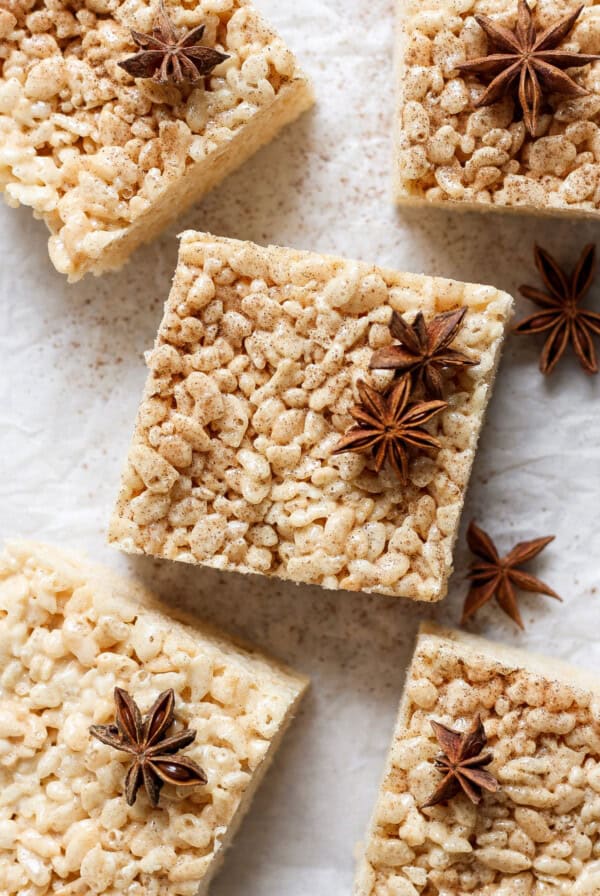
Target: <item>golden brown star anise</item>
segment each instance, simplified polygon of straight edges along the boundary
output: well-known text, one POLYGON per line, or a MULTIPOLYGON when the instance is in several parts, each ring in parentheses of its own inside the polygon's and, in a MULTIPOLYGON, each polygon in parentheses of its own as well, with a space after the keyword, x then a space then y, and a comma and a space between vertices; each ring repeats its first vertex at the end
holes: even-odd
POLYGON ((479 363, 450 346, 462 324, 468 309, 463 308, 438 315, 428 324, 420 311, 412 324, 407 323, 399 313, 393 312, 390 327, 391 334, 400 344, 385 347, 374 352, 370 362, 370 368, 394 370, 401 374, 411 374, 415 386, 422 385, 426 396, 441 399, 443 394, 443 384, 442 371, 448 368, 459 370, 479 363))
POLYGON ((333 453, 337 455, 347 452, 368 453, 373 455, 377 474, 388 463, 404 485, 408 481, 409 465, 409 449, 440 449, 440 442, 422 427, 448 406, 445 401, 411 402, 412 383, 410 377, 406 376, 400 380, 384 395, 362 381, 357 384, 361 404, 352 408, 350 413, 357 423, 341 440, 333 453))
POLYGON ((116 711, 116 725, 96 725, 89 728, 92 736, 117 750, 130 754, 133 759, 126 776, 125 789, 127 803, 131 806, 135 803, 138 791, 143 784, 152 806, 157 807, 164 782, 180 787, 190 787, 208 783, 206 774, 195 762, 188 758, 174 755, 194 741, 197 732, 186 729, 167 737, 167 733, 174 720, 174 693, 172 689, 161 693, 143 720, 136 703, 126 691, 117 687, 114 692, 116 711))
POLYGON ((478 714, 465 733, 460 733, 434 721, 430 723, 443 753, 435 761, 436 768, 445 776, 434 793, 421 808, 428 808, 450 800, 462 790, 474 805, 481 803, 483 789, 492 794, 498 792, 499 784, 486 768, 493 760, 492 754, 483 752, 487 745, 487 739, 481 718, 478 714))
POLYGON ((476 20, 488 38, 490 52, 485 56, 468 61, 457 66, 460 72, 480 74, 492 78, 491 82, 477 102, 477 108, 495 103, 514 87, 518 85, 518 98, 523 114, 524 123, 531 135, 536 134, 544 93, 558 93, 573 97, 585 96, 589 92, 567 75, 565 70, 584 66, 598 60, 600 56, 559 49, 560 45, 569 35, 585 6, 580 6, 540 33, 536 30, 533 12, 526 0, 518 0, 517 27, 512 31, 485 15, 475 15, 476 20))
POLYGON ((134 30, 130 32, 134 43, 140 48, 140 52, 117 64, 135 78, 151 78, 162 85, 171 82, 179 86, 185 83, 195 84, 211 73, 214 68, 229 57, 217 50, 200 44, 206 27, 202 25, 178 37, 172 22, 167 14, 163 0, 160 0, 155 26, 149 35, 134 30))

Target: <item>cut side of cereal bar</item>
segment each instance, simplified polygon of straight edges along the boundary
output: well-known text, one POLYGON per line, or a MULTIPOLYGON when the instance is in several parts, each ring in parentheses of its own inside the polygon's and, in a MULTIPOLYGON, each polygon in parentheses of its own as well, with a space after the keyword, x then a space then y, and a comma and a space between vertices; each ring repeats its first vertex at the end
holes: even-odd
MULTIPOLYGON (((534 130, 530 129, 517 96, 518 78, 506 93, 500 91, 493 104, 478 106, 500 66, 488 66, 489 75, 474 70, 475 63, 493 52, 500 52, 477 19, 484 15, 493 25, 515 32, 520 0, 398 0, 399 24, 397 54, 398 107, 396 129, 395 193, 399 204, 425 204, 460 209, 512 211, 597 218, 600 210, 600 61, 579 66, 574 59, 568 72, 563 72, 563 90, 581 93, 577 96, 543 90, 534 130), (471 63, 471 70, 461 69, 460 65, 471 63), (567 73, 576 87, 566 84, 567 73)), ((563 30, 557 50, 585 55, 600 53, 600 1, 592 0, 584 5, 578 0, 546 0, 536 3, 528 1, 537 35, 582 9, 572 28, 563 30)))
POLYGON ((513 300, 494 288, 384 270, 369 264, 187 232, 182 237, 177 271, 154 349, 147 357, 150 370, 108 539, 126 551, 246 573, 260 573, 334 589, 359 590, 436 602, 445 596, 461 510, 513 300), (375 351, 391 344, 390 322, 394 311, 414 320, 419 311, 427 321, 458 308, 467 310, 452 347, 473 362, 444 383, 447 410, 429 425, 440 450, 412 453, 407 483, 402 483, 388 464, 380 472, 366 454, 334 452, 353 421, 351 413, 359 398, 361 380, 382 391, 394 382, 394 370, 369 370, 375 351))
POLYGON ((106 896, 192 896, 205 893, 308 684, 305 678, 189 619, 167 616, 164 608, 144 589, 72 554, 39 544, 10 542, 0 560, 0 890, 5 896, 54 894, 77 896, 94 893, 106 896), (126 689, 145 715, 161 692, 174 690, 175 733, 186 728, 196 731, 196 739, 179 755, 200 765, 208 783, 190 789, 166 784, 154 809, 142 787, 131 807, 124 796, 125 776, 132 755, 113 749, 91 736, 89 727, 112 725, 115 718, 114 687, 126 689))
POLYGON ((469 635, 425 625, 421 629, 385 771, 356 879, 355 896, 419 896, 429 894, 492 896, 591 896, 600 892, 600 866, 596 850, 600 788, 600 690, 596 676, 573 669, 553 659, 544 659, 469 635), (478 807, 460 792, 446 802, 422 809, 444 777, 434 762, 441 752, 431 722, 464 733, 480 715, 492 761, 487 767, 499 785, 498 793, 485 793, 478 807))
POLYGON ((150 34, 159 14, 158 2, 81 2, 76 7, 60 0, 49 9, 43 1, 2 0, 0 8, 0 187, 9 206, 28 205, 50 228, 49 251, 53 265, 73 282, 89 272, 97 275, 121 267, 138 245, 149 240, 314 103, 312 92, 292 53, 246 0, 201 0, 189 7, 167 2, 166 11, 178 37, 205 25, 201 43, 229 57, 198 83, 159 83, 149 78, 134 78, 119 66, 137 51, 130 30, 150 34))

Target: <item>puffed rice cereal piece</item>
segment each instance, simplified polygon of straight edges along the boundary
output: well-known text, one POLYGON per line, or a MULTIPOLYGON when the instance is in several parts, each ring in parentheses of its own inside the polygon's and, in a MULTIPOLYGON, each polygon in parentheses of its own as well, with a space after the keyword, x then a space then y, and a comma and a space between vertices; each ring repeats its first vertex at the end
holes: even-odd
POLYGON ((274 247, 267 248, 189 231, 182 236, 177 272, 154 349, 147 357, 150 370, 108 538, 123 550, 247 573, 259 573, 327 587, 436 601, 445 596, 463 501, 512 306, 512 298, 493 288, 382 270, 368 264, 274 247), (436 456, 414 457, 406 488, 388 468, 376 475, 370 458, 349 453, 334 458, 332 450, 352 422, 348 411, 357 402, 356 382, 364 377, 380 388, 391 382, 392 373, 367 370, 373 349, 391 341, 389 323, 393 309, 413 317, 419 309, 428 317, 463 305, 469 309, 455 346, 480 362, 464 371, 447 391, 449 407, 436 426, 442 449, 436 456))
MULTIPOLYGON (((512 211, 597 218, 600 210, 600 61, 570 72, 590 95, 575 99, 558 94, 545 95, 548 107, 533 138, 526 130, 518 106, 510 95, 490 107, 476 108, 474 102, 488 82, 475 75, 464 75, 455 66, 486 54, 489 45, 474 16, 486 15, 512 30, 516 25, 518 0, 397 0, 399 31, 396 62, 398 103, 395 126, 396 140, 394 175, 396 201, 403 205, 432 205, 460 209, 512 211)), ((570 51, 596 54, 600 53, 600 0, 588 0, 564 47, 570 51)), ((531 0, 539 30, 549 26, 582 5, 580 0, 531 0)))
POLYGON ((594 896, 600 893, 600 866, 596 850, 600 802, 600 692, 596 676, 461 632, 448 631, 426 624, 421 628, 384 774, 357 871, 354 896, 416 896, 431 892, 452 896, 594 896), (432 719, 456 730, 464 730, 478 712, 481 716, 494 762, 488 767, 502 787, 498 794, 487 794, 477 809, 463 794, 430 809, 420 809, 442 780, 432 760, 441 752, 430 725, 432 719))
POLYGON ((229 56, 201 85, 160 85, 149 79, 134 79, 117 65, 136 51, 129 30, 151 33, 159 0, 82 0, 74 5, 66 0, 0 0, 0 190, 9 206, 28 205, 50 230, 49 253, 55 268, 74 282, 90 272, 96 275, 121 267, 140 244, 151 240, 174 219, 239 166, 314 103, 312 89, 289 49, 263 20, 249 0, 198 0, 190 5, 167 0, 167 11, 177 30, 188 31, 205 24, 204 41, 229 56))
POLYGON ((11 541, 0 558, 0 892, 5 896, 49 896, 55 894, 114 896, 193 896, 205 893, 308 684, 305 678, 205 627, 166 608, 140 586, 65 551, 37 544, 11 541), (128 757, 92 739, 89 726, 114 722, 114 686, 126 688, 145 712, 163 689, 174 688, 177 725, 197 730, 196 741, 184 752, 207 772, 208 785, 188 790, 164 787, 159 808, 153 809, 142 788, 133 807, 128 807, 123 792, 128 757))

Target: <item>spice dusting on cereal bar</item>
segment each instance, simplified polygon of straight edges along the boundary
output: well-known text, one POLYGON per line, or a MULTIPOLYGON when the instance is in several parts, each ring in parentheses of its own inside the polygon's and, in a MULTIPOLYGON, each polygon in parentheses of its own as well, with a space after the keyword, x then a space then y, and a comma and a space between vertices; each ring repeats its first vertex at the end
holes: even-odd
POLYGON ((600 688, 596 679, 553 660, 544 660, 467 635, 424 626, 419 637, 383 779, 357 873, 354 896, 417 896, 436 892, 448 896, 526 896, 592 896, 600 892, 600 868, 596 853, 600 774, 600 688), (481 759, 497 784, 482 792, 478 805, 457 791, 449 801, 422 808, 440 783, 438 740, 431 722, 441 723, 445 742, 455 734, 472 737, 478 715, 484 727, 472 752, 488 741, 481 759))
POLYGON ((35 544, 10 542, 0 559, 0 892, 5 896, 81 896, 92 893, 102 896, 206 896, 208 886, 250 802, 306 686, 306 681, 283 667, 237 645, 194 621, 180 622, 142 588, 63 551, 35 544), (115 688, 121 712, 115 717, 115 688), (141 765, 146 788, 139 788, 141 765), (160 742, 164 755, 151 748, 160 742), (144 753, 136 750, 146 740, 144 753))
POLYGON ((247 573, 260 573, 333 589, 360 590, 433 602, 445 595, 463 500, 512 305, 510 297, 493 288, 388 271, 367 264, 274 247, 269 248, 190 232, 183 235, 177 272, 154 349, 147 358, 150 371, 108 538, 123 550, 247 573), (444 400, 421 402, 425 387, 418 375, 410 378, 416 390, 408 416, 420 407, 429 409, 420 421, 412 418, 392 440, 375 432, 350 432, 362 396, 376 395, 375 404, 392 403, 397 371, 369 369, 375 353, 393 345, 392 314, 402 314, 408 327, 422 311, 424 325, 461 308, 460 326, 452 326, 452 349, 436 357, 435 383, 444 400))
POLYGON ((0 0, 0 188, 9 206, 28 205, 50 228, 49 251, 54 266, 73 280, 121 267, 138 245, 150 239, 313 104, 310 85, 282 40, 268 27, 248 0, 200 0, 189 8, 177 2, 140 1, 100 3, 88 0, 74 5, 63 0, 49 6, 41 0, 0 0), (155 71, 151 43, 161 37, 168 50, 155 71), (131 32, 151 49, 131 57, 136 48, 131 32))
POLYGON ((600 16, 600 0, 546 0, 542 3, 523 0, 460 0, 397 0, 401 26, 398 50, 398 80, 399 102, 397 122, 396 194, 399 203, 446 205, 484 210, 514 210, 595 217, 600 211, 600 16))

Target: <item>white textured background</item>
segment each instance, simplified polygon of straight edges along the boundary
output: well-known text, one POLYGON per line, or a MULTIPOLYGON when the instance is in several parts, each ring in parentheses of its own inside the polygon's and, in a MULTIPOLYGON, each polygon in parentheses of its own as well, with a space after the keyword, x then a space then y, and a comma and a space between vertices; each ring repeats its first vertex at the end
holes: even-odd
MULTIPOLYGON (((0 425, 1 429, 0 534, 26 536, 68 544, 146 580, 169 601, 181 601, 231 631, 240 633, 313 676, 314 685, 212 891, 215 896, 348 896, 352 884, 354 844, 362 837, 374 799, 417 624, 432 611, 403 601, 339 593, 122 557, 105 546, 105 529, 145 376, 141 353, 152 345, 176 260, 176 232, 193 227, 223 235, 347 255, 397 268, 490 283, 514 293, 521 282, 537 283, 531 256, 535 238, 567 264, 574 262, 583 243, 598 238, 594 225, 504 216, 485 217, 426 212, 397 213, 390 201, 391 132, 394 104, 392 70, 393 0, 259 0, 260 5, 292 46, 315 81, 318 106, 225 183, 152 246, 141 250, 122 273, 69 287, 47 261, 45 228, 26 210, 0 209, 0 425)), ((566 597, 563 605, 536 595, 522 599, 528 630, 524 636, 494 607, 480 614, 472 630, 600 669, 600 612, 597 589, 600 548, 600 381, 586 377, 571 358, 546 382, 537 371, 538 341, 515 337, 509 340, 475 469, 464 522, 475 516, 507 549, 519 539, 554 533, 558 538, 533 569, 566 597)), ((431 614, 444 623, 457 624, 466 588, 464 578, 468 557, 462 541, 449 599, 431 614)), ((590 301, 600 311, 600 278, 590 301)), ((528 304, 519 299, 517 314, 523 316, 528 304)))

